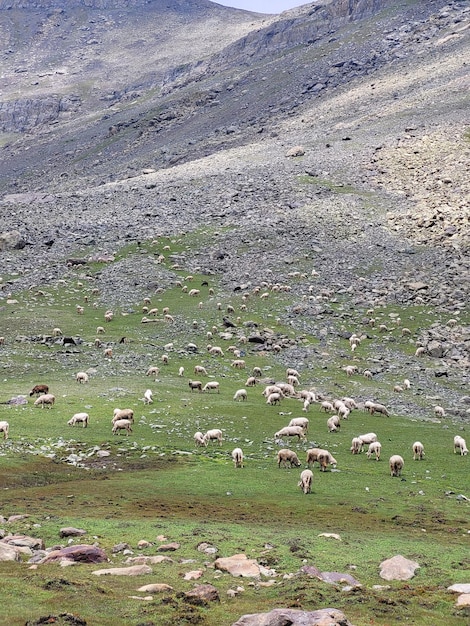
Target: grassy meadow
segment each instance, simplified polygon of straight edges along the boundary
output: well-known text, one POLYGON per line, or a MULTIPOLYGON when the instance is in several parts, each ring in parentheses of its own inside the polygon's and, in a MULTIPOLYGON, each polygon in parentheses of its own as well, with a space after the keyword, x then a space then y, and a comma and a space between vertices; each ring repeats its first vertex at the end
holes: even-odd
MULTIPOLYGON (((60 527, 73 526, 87 531, 73 543, 97 543, 108 555, 110 564, 66 566, 2 562, 2 623, 16 626, 49 614, 70 613, 98 626, 193 624, 229 626, 242 615, 286 606, 311 610, 332 606, 342 610, 355 626, 409 624, 468 625, 469 609, 457 608, 447 585, 469 582, 470 502, 459 495, 468 495, 468 458, 453 454, 453 437, 462 427, 448 418, 437 420, 425 395, 414 402, 429 405, 429 419, 395 411, 390 387, 408 373, 395 370, 377 380, 346 376, 341 366, 352 362, 364 370, 383 347, 413 359, 414 345, 393 322, 397 313, 414 335, 418 328, 446 320, 425 307, 376 310, 377 321, 387 321, 395 342, 387 344, 377 327, 367 329, 369 336, 352 355, 347 340, 338 338, 324 347, 304 323, 302 334, 286 322, 284 313, 299 297, 271 290, 265 300, 252 293, 244 300, 243 291, 228 294, 219 287, 219 276, 190 275, 183 263, 170 260, 165 244, 181 259, 197 241, 149 242, 142 250, 131 246, 119 252, 114 263, 134 255, 167 256, 155 269, 164 269, 172 278, 161 292, 145 294, 159 310, 155 322, 143 323, 143 300, 109 308, 99 291, 100 264, 68 270, 63 280, 15 294, 1 304, 0 333, 6 340, 0 351, 1 376, 0 401, 26 394, 27 405, 0 405, 0 419, 9 421, 10 437, 0 441, 0 515, 26 514, 25 519, 2 525, 4 532, 42 537, 47 547, 68 542, 59 536, 60 527), (390 418, 355 409, 336 434, 327 432, 327 416, 316 403, 304 414, 300 400, 286 397, 279 406, 268 406, 261 394, 264 384, 247 387, 247 402, 234 402, 233 396, 258 366, 266 379, 285 380, 286 365, 300 370, 302 390, 312 388, 330 398, 348 396, 362 400, 386 398, 390 418), (125 541, 134 555, 156 555, 159 544, 176 540, 182 547, 169 555, 174 561, 151 566, 154 573, 136 578, 92 575, 93 570, 123 565, 127 556, 112 548, 125 541), (289 362, 289 350, 256 350, 257 345, 240 341, 241 334, 250 335, 252 328, 271 330, 275 338, 294 339, 318 356, 300 364, 289 362), (276 573, 260 580, 233 578, 214 569, 213 559, 242 552, 276 573), (324 473, 315 467, 312 493, 305 496, 297 486, 308 447, 327 447, 339 463, 324 473), (412 580, 386 582, 379 575, 379 562, 401 553, 421 566, 412 580), (215 584, 221 601, 208 605, 188 603, 183 594, 195 585, 183 575, 198 568, 204 571, 198 582, 215 584), (363 586, 346 589, 297 572, 305 564, 353 575, 363 586), (352 436, 374 431, 383 445, 380 462, 350 453, 352 436), (309 417, 307 441, 275 441, 273 435, 293 417, 309 417), (115 407, 134 409, 133 434, 111 435, 111 419, 115 407), (83 344, 68 347, 18 339, 50 334, 58 326, 66 336, 81 336, 83 344), (57 400, 52 409, 35 407, 28 393, 38 383, 47 383, 57 400), (302 467, 279 470, 275 456, 282 446, 297 451, 302 467), (196 449, 193 434, 220 427, 225 439, 196 449), (167 583, 175 589, 142 601, 138 587, 152 582, 167 583), (220 382, 220 393, 191 392, 187 383, 190 378, 220 382), (388 457, 400 453, 406 461, 401 479, 389 477, 388 457), (84 411, 90 414, 89 428, 66 425, 73 414, 84 411), (230 454, 234 447, 244 449, 245 468, 235 470, 230 454), (411 447, 417 439, 424 443, 426 455, 423 461, 413 461, 411 447), (232 338, 222 338, 224 315, 237 323, 232 338), (231 345, 240 350, 246 369, 233 369, 231 345), (215 556, 197 550, 203 541, 218 548, 215 556), (206 344, 222 346, 224 357, 212 357, 206 344), (74 378, 78 371, 89 372, 89 383, 79 385, 74 378), (143 393, 150 387, 154 402, 144 406, 143 393), (195 364, 205 366, 208 377, 194 375, 195 364), (195 298, 182 291, 181 285, 200 290, 195 298), (157 378, 145 376, 149 366, 159 366, 157 378), (113 308, 114 320, 104 323, 104 311, 113 308), (174 322, 163 319, 162 308, 167 306, 174 322), (103 356, 105 347, 112 347, 112 358, 103 356), (152 545, 138 549, 139 540, 147 540, 152 545), (106 333, 96 336, 96 327, 104 325, 106 333), (191 342, 199 348, 196 354, 186 348, 191 342), (108 451, 110 456, 98 457, 97 450, 108 451), (242 587, 233 598, 226 592, 242 587), (104 345, 93 345, 97 336, 104 345)), ((338 331, 358 332, 366 311, 355 311, 354 315, 337 320, 338 331)), ((337 312, 348 306, 347 301, 331 305, 337 312)))

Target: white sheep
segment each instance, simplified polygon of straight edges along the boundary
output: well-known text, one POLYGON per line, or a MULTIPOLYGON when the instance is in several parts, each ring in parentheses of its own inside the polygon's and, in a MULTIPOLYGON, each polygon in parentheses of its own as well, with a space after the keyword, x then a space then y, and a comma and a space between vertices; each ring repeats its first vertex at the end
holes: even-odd
POLYGON ((345 371, 347 375, 348 376, 353 376, 358 370, 357 366, 353 365, 347 365, 342 368, 344 372, 345 371))
POLYGON ((40 406, 43 408, 47 405, 49 409, 54 405, 55 401, 55 396, 52 394, 45 394, 40 396, 35 400, 34 405, 35 406, 40 406))
POLYGON ((127 431, 126 432, 126 436, 129 436, 129 433, 132 433, 132 422, 128 419, 119 419, 113 422, 112 431, 113 435, 118 434, 118 431, 123 430, 127 431))
POLYGON ((376 461, 380 461, 381 449, 381 444, 379 441, 375 441, 370 444, 367 453, 367 458, 370 459, 374 454, 375 456, 376 461))
POLYGON ((353 398, 347 397, 343 397, 341 400, 346 407, 351 411, 358 408, 358 406, 356 402, 353 398))
POLYGON ((207 377, 208 375, 207 371, 205 367, 201 365, 196 365, 194 368, 194 373, 197 374, 202 375, 207 377))
POLYGON ((426 354, 426 348, 422 346, 416 349, 415 354, 416 357, 420 357, 426 354))
POLYGON ((329 432, 337 432, 341 425, 340 421, 340 417, 336 415, 332 415, 334 416, 329 417, 327 421, 327 427, 329 432))
POLYGON ((354 437, 352 440, 350 450, 352 454, 358 454, 362 452, 363 443, 361 439, 358 437, 354 437))
POLYGON ((299 417, 291 419, 288 425, 289 427, 294 426, 299 426, 303 429, 305 434, 309 433, 308 432, 309 422, 308 418, 304 417, 299 417))
POLYGON ((409 379, 404 379, 403 381, 403 385, 405 389, 410 389, 411 387, 411 383, 409 379))
POLYGON ((112 348, 106 348, 103 353, 103 357, 111 359, 113 356, 113 352, 112 348))
POLYGON ((397 476, 397 477, 401 475, 401 472, 404 466, 404 462, 403 458, 399 455, 394 455, 390 457, 389 461, 390 473, 392 477, 397 476))
POLYGON ((252 371, 252 375, 255 377, 261 377, 262 375, 262 371, 260 367, 255 366, 252 371))
POLYGON ((267 397, 266 404, 273 405, 280 404, 281 400, 281 396, 282 397, 280 393, 274 392, 276 393, 272 393, 267 397))
POLYGON ((465 439, 462 437, 458 435, 457 434, 454 438, 454 453, 457 453, 458 450, 460 450, 460 456, 464 456, 468 455, 468 451, 465 439))
POLYGON ((370 407, 369 406, 369 411, 371 415, 378 413, 382 414, 389 417, 389 413, 387 409, 384 405, 377 403, 372 403, 370 407))
POLYGON ((363 435, 359 435, 358 437, 362 442, 364 444, 368 445, 378 440, 377 436, 375 433, 371 432, 363 435))
POLYGON ((151 366, 147 369, 146 376, 158 376, 160 371, 159 367, 157 366, 151 366))
POLYGON ((288 449, 282 449, 278 451, 277 458, 278 467, 280 468, 282 464, 287 469, 288 463, 291 468, 294 466, 299 467, 301 464, 296 453, 288 449))
POLYGON ((207 441, 205 437, 202 432, 198 431, 195 433, 193 438, 196 446, 207 446, 207 441))
POLYGON ((181 366, 178 371, 178 376, 181 377, 185 374, 184 373, 185 370, 183 366, 181 366))
POLYGON ((75 378, 78 383, 83 384, 88 383, 89 379, 89 377, 87 373, 82 371, 77 373, 75 378))
POLYGON ((88 426, 89 420, 89 414, 88 414, 84 412, 80 412, 82 413, 77 413, 73 415, 71 419, 66 423, 71 426, 75 426, 76 424, 81 423, 84 429, 88 426))
POLYGON ((334 407, 332 403, 328 401, 322 401, 320 406, 321 410, 325 411, 326 412, 334 412, 334 407))
POLYGON ((4 440, 8 439, 9 433, 9 423, 6 421, 0 421, 0 432, 3 432, 3 436, 4 440))
POLYGON ((150 405, 149 404, 153 403, 153 393, 151 389, 147 389, 144 394, 144 399, 143 397, 144 404, 150 405))
POLYGON ((290 377, 288 376, 293 376, 297 378, 298 379, 300 378, 300 374, 299 373, 296 369, 292 368, 287 368, 286 373, 286 378, 290 377))
POLYGON ((302 411, 307 412, 309 411, 311 402, 310 401, 309 399, 305 399, 303 402, 303 406, 302 411))
POLYGON ((257 379, 253 376, 249 376, 245 384, 245 386, 250 387, 254 387, 257 383, 257 379))
POLYGON ((125 409, 115 408, 113 412, 112 424, 121 419, 125 419, 132 422, 134 418, 134 412, 133 410, 129 408, 125 409))
POLYGON ((220 386, 219 382, 215 381, 208 381, 204 386, 202 390, 204 392, 217 391, 217 393, 221 393, 219 388, 220 386))
POLYGON ((424 447, 422 443, 418 441, 417 441, 412 444, 413 455, 413 460, 422 460, 425 454, 424 451, 424 447))
POLYGON ((211 429, 206 432, 204 436, 208 444, 211 440, 215 440, 219 442, 219 445, 222 445, 223 437, 223 435, 222 430, 218 429, 211 429))
POLYGON ((52 332, 52 336, 55 337, 59 337, 63 336, 63 333, 60 328, 56 327, 57 328, 53 328, 52 332))
POLYGON ((368 369, 367 369, 363 371, 363 375, 366 379, 371 380, 373 377, 373 373, 368 369))
POLYGON ((313 480, 313 475, 312 470, 306 469, 301 472, 300 476, 300 480, 298 485, 305 495, 311 493, 311 489, 313 480))
POLYGON ((299 440, 304 440, 306 439, 304 431, 301 426, 287 426, 282 428, 274 434, 274 437, 277 441, 283 437, 292 437, 297 436, 299 440))
POLYGON ((441 406, 435 406, 434 409, 434 414, 438 417, 445 417, 446 415, 444 408, 441 406))
POLYGON ((328 465, 332 464, 335 468, 337 464, 336 460, 328 450, 321 449, 318 453, 317 458, 320 465, 320 471, 325 472, 328 465))
POLYGON ((161 357, 161 360, 164 365, 168 365, 169 363, 169 356, 167 354, 163 354, 161 357))
POLYGON ((280 382, 279 382, 275 385, 280 388, 285 397, 296 397, 296 392, 294 386, 288 383, 280 382))
POLYGON ((243 462, 244 457, 242 449, 237 447, 237 448, 233 449, 232 453, 231 454, 234 464, 235 468, 242 468, 244 467, 243 462))
POLYGON ((245 389, 238 389, 235 393, 233 397, 233 400, 238 401, 246 401, 247 399, 247 393, 245 389))
POLYGON ((235 368, 236 369, 244 369, 246 366, 246 362, 242 359, 236 359, 231 362, 231 367, 235 368))
POLYGON ((96 329, 96 334, 105 334, 105 328, 102 326, 98 326, 96 329))
POLYGON ((312 465, 314 465, 315 461, 318 461, 318 454, 323 451, 322 450, 321 448, 312 448, 307 450, 306 463, 309 467, 312 465))
POLYGON ((190 387, 191 392, 195 389, 196 389, 200 392, 202 392, 202 382, 197 380, 196 381, 190 380, 188 382, 189 389, 190 387))
POLYGON ((293 387, 298 386, 300 386, 300 382, 298 378, 296 376, 290 375, 287 378, 287 383, 293 386, 293 387))
POLYGON ((221 347, 217 346, 210 346, 209 348, 208 346, 208 351, 211 355, 216 356, 224 356, 224 353, 221 347))

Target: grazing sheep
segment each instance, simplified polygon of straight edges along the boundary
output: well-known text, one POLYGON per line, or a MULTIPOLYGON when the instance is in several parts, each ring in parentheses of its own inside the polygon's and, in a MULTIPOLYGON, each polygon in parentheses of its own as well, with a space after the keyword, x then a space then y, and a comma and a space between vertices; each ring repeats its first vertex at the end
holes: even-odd
POLYGON ((292 368, 287 368, 286 373, 286 378, 290 377, 288 376, 293 376, 297 378, 298 379, 300 379, 300 375, 298 371, 296 369, 292 368))
POLYGON ((329 418, 328 417, 327 423, 328 431, 331 432, 337 432, 341 425, 340 421, 340 417, 336 415, 334 415, 329 418))
POLYGON ((200 290, 198 289, 192 288, 194 289, 189 290, 188 295, 192 297, 195 297, 200 295, 200 290))
POLYGON ((40 396, 35 400, 34 405, 35 406, 41 406, 43 409, 46 405, 51 409, 55 402, 55 396, 51 394, 48 393, 40 396))
POLYGON ((40 384, 33 387, 29 394, 30 397, 34 395, 47 394, 49 390, 49 386, 45 384, 40 384))
POLYGON ((311 403, 309 399, 305 399, 303 402, 303 406, 302 411, 306 412, 309 411, 310 405, 311 403))
POLYGON ((342 368, 344 372, 345 371, 347 375, 348 376, 353 376, 358 370, 357 366, 353 365, 347 365, 342 368))
POLYGON ((8 439, 9 433, 9 423, 6 421, 0 421, 0 432, 3 432, 3 436, 4 440, 8 439))
POLYGON ((98 326, 96 329, 96 334, 105 334, 105 330, 103 326, 98 326))
POLYGON ((323 401, 320 406, 321 410, 325 411, 326 412, 334 412, 334 407, 332 403, 328 401, 323 401))
POLYGON ((153 403, 153 393, 151 389, 147 389, 144 394, 144 399, 143 397, 144 404, 150 405, 149 404, 153 403))
POLYGON ((112 348, 106 348, 103 353, 103 357, 111 359, 113 356, 113 352, 112 348))
POLYGON ((320 471, 325 472, 328 465, 332 464, 335 468, 337 464, 336 460, 328 450, 321 449, 318 453, 317 458, 320 465, 320 471))
POLYGON ((395 393, 399 393, 403 392, 403 387, 397 384, 395 386, 394 384, 393 390, 395 393))
POLYGON ((241 448, 236 448, 232 451, 231 455, 234 463, 235 468, 242 468, 244 467, 243 462, 244 457, 243 452, 241 448))
POLYGON ((105 322, 110 322, 112 321, 114 317, 114 313, 110 310, 109 310, 105 312, 104 317, 105 322))
POLYGON ((60 328, 57 327, 52 329, 52 336, 55 337, 59 337, 63 336, 63 333, 60 328))
POLYGON ((425 455, 424 451, 424 447, 422 443, 418 441, 417 441, 412 444, 413 455, 413 460, 422 460, 425 455))
POLYGON ((128 409, 123 409, 115 408, 113 412, 113 414, 112 423, 117 422, 116 421, 121 419, 125 419, 132 422, 134 418, 134 412, 132 409, 126 408, 128 409))
POLYGON ((181 366, 178 371, 178 376, 181 377, 185 374, 184 373, 185 370, 183 366, 181 366))
POLYGON ((343 397, 341 401, 342 401, 345 406, 351 411, 358 408, 356 401, 352 398, 347 397, 343 397))
POLYGON ((76 305, 76 308, 77 314, 82 315, 84 314, 84 307, 79 305, 76 305))
POLYGON ((440 406, 435 406, 434 409, 434 414, 438 417, 445 417, 446 415, 444 408, 440 406))
POLYGON ((370 459, 374 454, 375 456, 376 461, 380 461, 381 449, 381 444, 379 441, 375 441, 370 444, 367 453, 367 458, 370 459))
POLYGON ((378 413, 382 414, 386 416, 390 416, 389 415, 388 411, 384 405, 376 403, 372 403, 372 404, 369 409, 370 414, 373 415, 374 413, 378 413))
POLYGON ((373 376, 372 372, 368 369, 367 369, 363 371, 363 376, 368 379, 370 380, 374 377, 373 376))
POLYGON ((211 346, 209 348, 208 346, 208 351, 211 355, 216 356, 224 356, 224 353, 220 346, 211 346))
POLYGON ((278 451, 277 458, 278 467, 281 468, 281 463, 286 469, 289 463, 290 468, 294 467, 299 467, 301 464, 296 453, 288 449, 282 449, 278 451))
POLYGON ((257 383, 257 379, 253 376, 252 376, 248 378, 245 384, 245 386, 250 387, 254 387, 257 383))
POLYGON ((375 433, 371 432, 363 435, 359 435, 359 437, 358 437, 362 442, 364 444, 368 445, 378 440, 377 436, 375 433))
POLYGON ((246 401, 247 399, 247 393, 245 389, 238 389, 235 393, 233 397, 233 400, 240 401, 246 401))
POLYGON ((201 375, 208 376, 208 374, 204 366, 200 365, 196 365, 194 368, 194 373, 197 374, 201 375))
POLYGON ((303 400, 308 400, 309 404, 316 402, 316 396, 314 392, 310 390, 303 390, 299 392, 298 397, 303 400))
POLYGON ((119 434, 118 433, 118 431, 123 430, 127 431, 126 432, 126 436, 129 436, 129 433, 132 433, 132 423, 130 420, 126 419, 118 419, 113 423, 112 430, 113 435, 119 434))
POLYGON ((468 455, 468 451, 465 439, 462 437, 458 435, 457 434, 454 438, 454 455, 459 449, 461 454, 459 455, 464 456, 468 455))
POLYGON ((311 493, 311 489, 313 480, 313 475, 312 470, 306 469, 301 472, 300 476, 300 480, 298 485, 305 495, 311 493))
POLYGON ((410 329, 406 327, 403 327, 401 333, 402 337, 407 336, 411 336, 412 333, 410 329))
POLYGON ((208 443, 213 440, 217 440, 219 443, 219 445, 222 445, 223 437, 222 431, 219 429, 211 429, 206 432, 204 436, 206 441, 208 443))
POLYGON ((73 415, 71 419, 66 423, 71 426, 75 426, 76 424, 81 423, 84 429, 88 426, 89 420, 89 416, 87 413, 83 412, 81 413, 77 413, 73 415))
POLYGON ((352 454, 358 454, 362 452, 363 442, 359 437, 354 437, 352 440, 350 450, 352 454))
POLYGON ((252 375, 255 377, 260 377, 262 376, 262 372, 261 368, 257 367, 254 367, 252 371, 252 375))
POLYGON ((399 477, 404 466, 404 462, 403 458, 399 455, 394 455, 390 457, 389 461, 390 473, 392 477, 396 476, 399 477))
POLYGON ((205 385, 202 390, 204 392, 217 391, 217 393, 221 393, 219 388, 220 386, 219 382, 215 381, 210 381, 205 384, 205 385))
POLYGON ((266 403, 270 405, 273 405, 280 404, 282 395, 281 394, 276 392, 277 393, 271 393, 267 398, 266 403))
POLYGON ((421 346, 416 349, 415 354, 416 357, 420 357, 426 354, 426 348, 421 346))
POLYGON ((287 383, 279 382, 275 384, 279 387, 284 395, 285 396, 296 397, 296 393, 294 387, 287 383))
POLYGON ((200 392, 202 392, 202 383, 201 381, 197 381, 189 380, 188 384, 191 391, 191 392, 195 389, 196 389, 200 392))
POLYGON ((242 359, 236 359, 238 360, 233 360, 231 363, 231 367, 235 368, 236 369, 244 369, 246 366, 246 362, 242 359))
POLYGON ((287 426, 282 428, 274 434, 274 438, 277 440, 283 437, 290 437, 297 436, 299 440, 304 440, 306 439, 304 431, 301 426, 287 426))
POLYGON ((162 360, 163 365, 168 365, 169 363, 169 356, 167 354, 163 354, 161 357, 161 362, 162 360))
POLYGON ((294 426, 299 426, 303 429, 305 434, 309 433, 308 432, 309 422, 308 418, 304 417, 299 417, 291 419, 288 425, 289 427, 294 426))
POLYGON ((404 379, 403 381, 403 385, 405 389, 410 389, 411 387, 411 383, 409 379, 404 379))
POLYGON ((339 417, 342 419, 348 419, 350 413, 350 409, 345 405, 341 403, 337 408, 337 412, 339 417))
POLYGON ((146 376, 158 376, 158 375, 160 371, 159 367, 155 366, 151 366, 147 369, 146 376))
POLYGON ((315 461, 318 461, 318 456, 321 451, 322 453, 322 448, 312 448, 307 450, 306 463, 310 469, 310 465, 314 465, 315 461))
POLYGON ((290 375, 287 378, 287 383, 295 387, 296 386, 300 386, 300 382, 298 378, 296 376, 290 375))
POLYGON ((89 382, 89 378, 87 373, 85 372, 78 372, 76 375, 76 381, 81 384, 84 384, 89 382))
POLYGON ((207 446, 207 441, 205 437, 202 432, 198 431, 194 434, 193 438, 196 446, 207 446))
POLYGON ((174 318, 171 314, 168 313, 164 315, 164 320, 169 323, 174 323, 175 319, 174 318))

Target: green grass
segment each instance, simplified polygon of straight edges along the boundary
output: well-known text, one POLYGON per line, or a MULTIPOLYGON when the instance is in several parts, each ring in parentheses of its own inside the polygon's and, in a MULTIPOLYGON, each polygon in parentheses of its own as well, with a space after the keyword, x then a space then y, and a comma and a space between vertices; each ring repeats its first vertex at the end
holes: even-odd
MULTIPOLYGON (((102 320, 106 307, 79 268, 67 282, 37 287, 44 295, 33 290, 16 295, 19 304, 5 305, 1 333, 7 338, 1 354, 2 399, 29 392, 33 384, 48 382, 57 400, 52 410, 36 408, 29 397, 27 406, 0 406, 0 419, 10 422, 10 438, 0 444, 0 514, 28 514, 24 520, 3 524, 4 531, 42 537, 48 547, 61 543, 60 528, 73 525, 87 531, 76 543, 97 543, 107 552, 111 566, 122 566, 126 557, 112 550, 117 543, 126 542, 134 554, 156 554, 160 534, 181 544, 171 563, 153 566, 153 573, 136 579, 94 576, 91 572, 104 566, 82 565, 66 568, 43 564, 32 570, 25 557, 22 563, 0 563, 4 586, 2 618, 14 626, 45 615, 68 612, 82 616, 90 624, 197 624, 228 626, 243 614, 287 606, 311 610, 328 606, 340 607, 354 625, 408 623, 459 626, 468 623, 468 611, 454 607, 455 599, 445 588, 455 582, 468 582, 469 503, 457 495, 468 495, 468 458, 452 454, 452 439, 456 429, 449 420, 438 423, 393 414, 389 419, 355 410, 338 433, 328 433, 319 404, 310 407, 308 441, 283 443, 297 452, 304 466, 307 447, 327 447, 338 460, 337 471, 320 472, 315 467, 313 493, 306 497, 297 486, 300 469, 285 470, 277 468, 274 432, 302 413, 300 401, 286 398, 279 407, 266 406, 261 385, 247 388, 248 402, 233 402, 233 393, 244 385, 254 366, 261 367, 265 376, 280 381, 286 376, 283 354, 253 351, 251 344, 240 344, 237 336, 225 341, 215 334, 210 343, 223 346, 225 357, 211 357, 206 350, 208 330, 218 327, 229 303, 241 322, 249 320, 294 338, 294 327, 282 324, 283 312, 290 303, 290 294, 273 293, 264 301, 251 295, 243 312, 241 295, 223 293, 217 276, 209 277, 214 294, 199 285, 206 277, 195 273, 190 281, 184 263, 174 269, 171 254, 180 255, 203 244, 201 233, 120 249, 116 262, 137 254, 154 255, 170 244, 163 267, 179 281, 202 292, 194 299, 175 285, 152 297, 152 306, 168 307, 176 322, 142 324, 142 302, 114 309, 115 317, 108 325, 102 320), (241 552, 276 571, 274 586, 265 587, 218 573, 211 565, 213 558, 196 550, 201 541, 213 543, 222 557, 241 552), (195 585, 182 576, 193 568, 205 571, 199 582, 210 582, 218 588, 221 600, 209 606, 190 606, 181 595, 195 585), (411 581, 386 583, 379 576, 379 562, 400 553, 421 564, 411 581), (306 562, 326 571, 350 572, 363 585, 348 592, 297 572, 306 562), (67 335, 80 335, 85 342, 75 349, 14 340, 17 335, 48 335, 56 325, 67 335), (352 436, 375 431, 383 445, 380 463, 349 452, 352 436), (187 384, 196 363, 206 366, 210 379, 220 381, 221 394, 191 393, 187 384), (116 406, 135 410, 134 433, 129 437, 111 434, 111 414, 116 406), (224 430, 224 444, 195 449, 193 432, 219 426, 224 430), (151 602, 131 599, 139 586, 152 582, 168 582, 175 591, 155 596, 151 602), (102 340, 113 344, 113 359, 107 359, 93 344, 98 324, 106 327, 102 340), (406 459, 402 478, 390 478, 387 459, 396 452, 406 459), (76 412, 85 410, 91 415, 89 428, 69 427, 66 422, 76 412), (227 348, 232 344, 245 351, 246 370, 231 368, 232 354, 227 348), (236 445, 244 448, 245 468, 235 471, 229 454, 236 445), (411 444, 418 439, 425 444, 425 460, 412 462, 411 444), (81 386, 74 380, 77 370, 90 371, 90 383, 81 386), (146 407, 141 399, 147 386, 154 391, 154 403, 146 407), (150 364, 161 367, 157 380, 144 376, 150 364), (165 345, 172 341, 168 366, 160 363, 165 345), (232 600, 225 592, 240 585, 245 589, 232 600), (195 356, 184 349, 189 341, 201 348, 195 356), (341 541, 318 536, 324 532, 340 534, 341 541), (97 458, 96 449, 110 451, 110 457, 97 458), (153 544, 146 549, 137 548, 142 538, 153 544), (76 304, 85 306, 84 315, 77 315, 76 304), (183 377, 177 376, 180 365, 186 369, 183 377), (125 335, 131 342, 117 343, 125 335)), ((391 374, 371 381, 348 378, 340 366, 355 361, 362 367, 386 344, 377 326, 368 328, 369 338, 351 355, 348 342, 338 337, 331 360, 306 363, 301 372, 302 388, 314 387, 339 395, 369 394, 380 398, 394 381, 391 374)), ((423 307, 376 309, 377 323, 389 323, 393 349, 411 357, 414 348, 391 321, 395 311, 414 335, 438 320, 438 314, 423 307)), ((356 330, 365 311, 354 311, 347 324, 336 317, 339 330, 356 330)), ((333 313, 349 306, 345 300, 332 306, 333 313)), ((100 265, 89 267, 91 276, 102 270, 100 265)))

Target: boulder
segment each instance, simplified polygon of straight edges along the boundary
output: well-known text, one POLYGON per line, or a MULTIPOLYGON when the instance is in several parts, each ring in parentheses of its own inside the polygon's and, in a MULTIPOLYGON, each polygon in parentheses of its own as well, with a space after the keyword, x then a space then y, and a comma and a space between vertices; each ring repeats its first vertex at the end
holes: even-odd
POLYGON ((78 562, 87 563, 101 563, 107 561, 107 556, 101 548, 91 545, 78 545, 74 546, 69 546, 56 550, 51 551, 40 563, 48 563, 65 559, 78 562))
POLYGON ((171 543, 160 545, 157 549, 159 552, 174 551, 178 550, 180 548, 180 544, 176 542, 171 542, 171 543))
POLYGON ((18 231, 8 231, 0 233, 0 251, 10 250, 15 249, 21 249, 25 247, 25 243, 21 235, 18 231))
POLYGON ((421 566, 417 563, 407 559, 401 555, 396 556, 384 561, 380 565, 380 577, 386 580, 408 580, 415 575, 415 570, 421 566))
POLYGON ((29 548, 32 550, 37 550, 44 549, 45 545, 43 539, 22 535, 8 535, 2 539, 2 542, 17 547, 24 547, 29 548))
POLYGON ((168 563, 172 563, 175 561, 169 557, 161 555, 138 555, 140 556, 126 558, 125 564, 158 564, 166 562, 168 563))
POLYGON ((21 561, 21 553, 19 549, 14 546, 10 545, 0 542, 0 562, 5 561, 21 561))
POLYGON ((447 586, 447 590, 457 593, 466 594, 470 594, 470 583, 462 583, 460 584, 454 584, 448 587, 447 586))
POLYGON ((216 568, 229 573, 234 576, 251 577, 258 577, 260 574, 260 568, 255 559, 248 559, 245 554, 237 554, 230 557, 223 557, 216 559, 214 564, 216 568))
POLYGON ((242 616, 239 620, 232 624, 232 626, 352 626, 342 611, 332 608, 325 608, 320 610, 310 611, 306 611, 291 609, 275 609, 267 613, 251 614, 242 616))
POLYGON ((470 607, 470 593, 466 593, 458 596, 456 604, 456 606, 461 607, 470 607))
POLYGON ((120 568, 111 568, 93 571, 92 573, 97 576, 106 575, 131 576, 146 575, 152 573, 152 568, 147 565, 137 565, 133 566, 120 568))
POLYGON ((87 531, 85 530, 72 527, 63 527, 65 528, 61 528, 59 534, 61 538, 68 537, 80 536, 86 534, 87 531))
POLYGON ((206 603, 220 600, 219 595, 217 588, 210 584, 203 584, 197 585, 194 589, 185 593, 185 599, 191 603, 206 603))
POLYGON ((295 146, 291 148, 286 152, 286 157, 297 157, 305 155, 305 149, 301 146, 295 146))
POLYGON ((151 584, 145 585, 137 589, 138 592, 150 593, 151 594, 173 591, 173 587, 167 584, 163 583, 155 583, 151 584))

